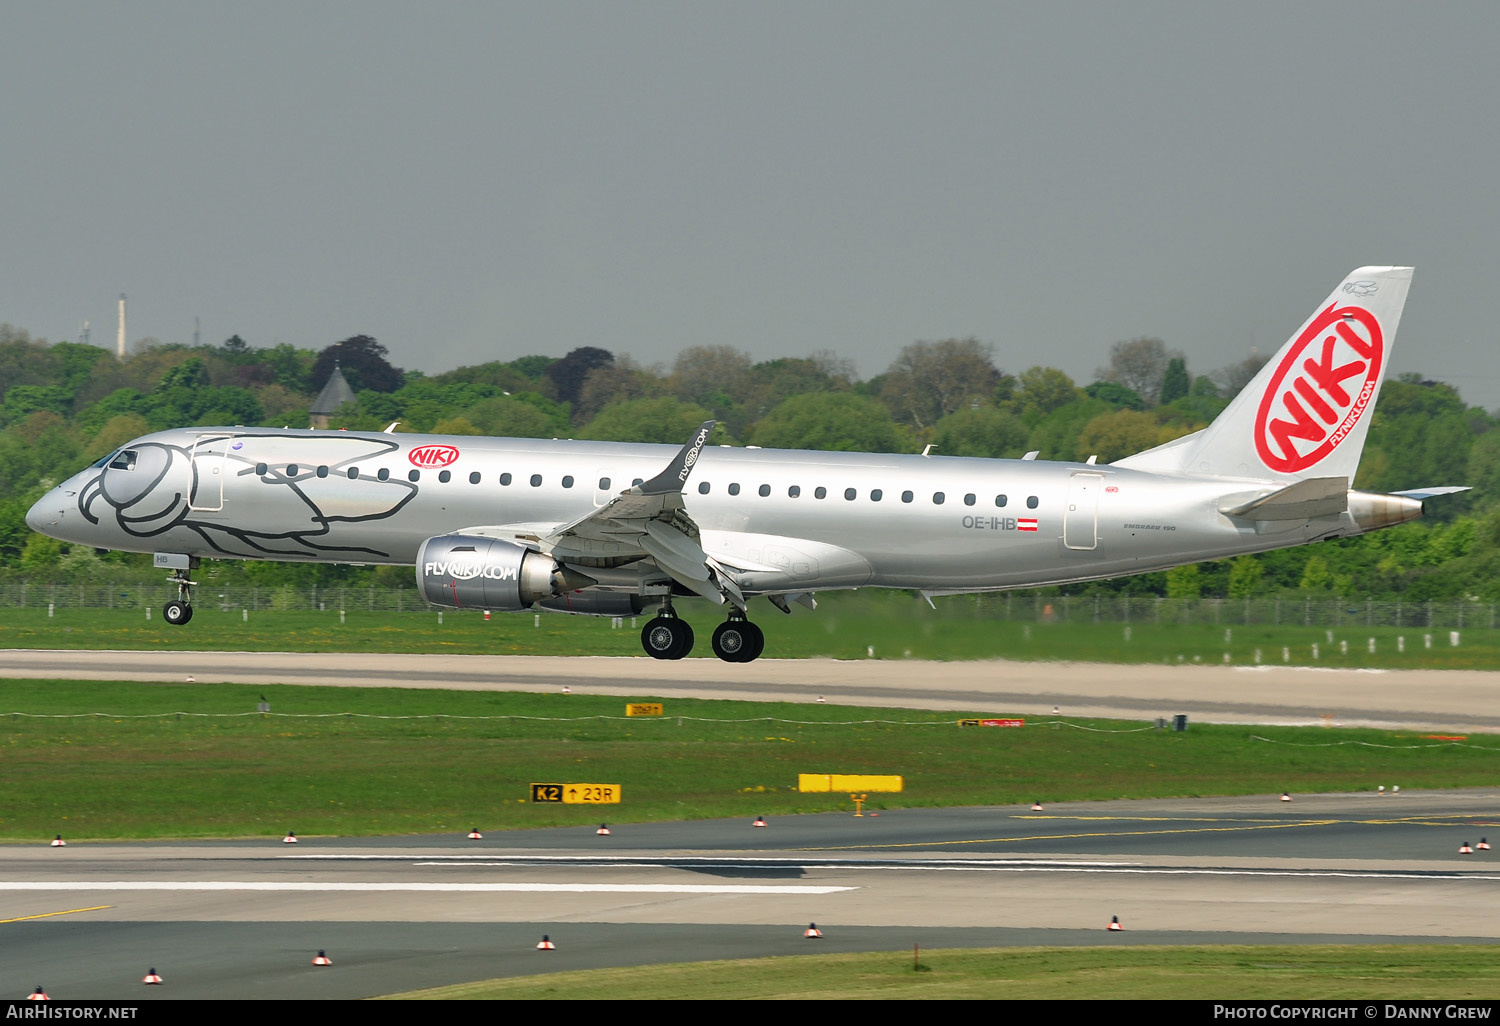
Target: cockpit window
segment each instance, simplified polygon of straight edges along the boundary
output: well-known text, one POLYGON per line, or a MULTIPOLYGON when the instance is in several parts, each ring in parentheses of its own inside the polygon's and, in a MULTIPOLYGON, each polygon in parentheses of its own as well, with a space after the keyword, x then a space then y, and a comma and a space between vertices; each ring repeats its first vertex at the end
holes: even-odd
POLYGON ((121 449, 110 461, 108 466, 113 469, 134 470, 137 458, 137 450, 121 449))

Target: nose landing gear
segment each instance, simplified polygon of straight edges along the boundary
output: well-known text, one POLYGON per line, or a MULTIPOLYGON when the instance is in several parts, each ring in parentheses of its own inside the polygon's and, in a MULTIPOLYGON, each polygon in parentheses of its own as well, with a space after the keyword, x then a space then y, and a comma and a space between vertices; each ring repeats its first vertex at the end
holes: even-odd
MULTIPOLYGON (((163 608, 163 618, 169 625, 180 626, 187 624, 192 619, 191 589, 197 584, 190 579, 190 569, 186 567, 178 567, 173 569, 168 581, 177 585, 178 597, 175 601, 169 601, 163 608)), ((193 556, 190 562, 195 568, 199 560, 193 556)))

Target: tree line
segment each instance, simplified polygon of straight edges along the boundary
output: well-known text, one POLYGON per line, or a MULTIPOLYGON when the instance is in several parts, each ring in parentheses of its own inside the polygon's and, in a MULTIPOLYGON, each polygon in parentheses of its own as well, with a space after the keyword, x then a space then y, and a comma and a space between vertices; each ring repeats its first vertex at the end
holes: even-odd
MULTIPOLYGON (((880 374, 861 381, 850 362, 830 352, 760 361, 730 346, 696 346, 683 350, 670 365, 645 366, 627 356, 589 345, 558 357, 531 355, 427 375, 394 367, 379 341, 359 334, 314 351, 285 344, 258 348, 235 335, 219 345, 188 346, 144 340, 123 361, 98 346, 31 338, 24 330, 0 324, 0 575, 84 581, 149 567, 148 557, 68 546, 28 531, 23 514, 47 488, 133 438, 154 430, 197 425, 306 426, 319 391, 337 366, 356 395, 329 420, 332 427, 441 433, 679 443, 704 419, 717 419, 715 443, 849 451, 916 452, 929 443, 938 455, 1014 458, 1036 449, 1042 459, 1111 461, 1205 427, 1263 365, 1258 356, 1197 376, 1159 338, 1115 342, 1091 381, 1081 386, 1060 369, 1037 365, 1013 373, 996 364, 995 348, 971 338, 913 342, 880 374)), ((1434 502, 1426 519, 1367 537, 1058 590, 1233 598, 1277 594, 1420 600, 1466 597, 1500 600, 1500 496, 1500 420, 1463 402, 1453 387, 1410 374, 1385 382, 1355 486, 1380 492, 1436 484, 1471 484, 1474 491, 1434 502)), ((226 583, 404 583, 407 570, 225 562, 208 571, 226 583)))

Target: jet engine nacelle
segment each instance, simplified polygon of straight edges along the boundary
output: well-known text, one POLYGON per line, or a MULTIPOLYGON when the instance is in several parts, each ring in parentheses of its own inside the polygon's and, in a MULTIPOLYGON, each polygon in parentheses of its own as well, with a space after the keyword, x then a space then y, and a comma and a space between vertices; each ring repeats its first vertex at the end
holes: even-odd
POLYGON ((645 600, 637 594, 619 592, 576 591, 543 600, 539 603, 539 608, 550 611, 584 615, 618 617, 633 616, 640 613, 645 608, 645 600))
POLYGON ((500 539, 462 535, 444 535, 427 539, 419 548, 415 570, 420 593, 430 603, 454 607, 514 611, 528 608, 541 600, 593 583, 592 579, 561 567, 552 557, 500 539))

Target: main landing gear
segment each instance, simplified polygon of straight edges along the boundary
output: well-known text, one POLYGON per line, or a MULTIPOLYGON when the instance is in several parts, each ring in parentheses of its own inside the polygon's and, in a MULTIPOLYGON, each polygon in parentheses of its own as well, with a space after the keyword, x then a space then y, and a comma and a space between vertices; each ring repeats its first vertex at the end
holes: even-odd
POLYGON ((191 602, 191 589, 197 583, 190 580, 189 571, 185 569, 174 569, 168 581, 177 584, 178 594, 177 600, 168 602, 163 608, 163 618, 169 625, 180 626, 185 625, 191 620, 193 613, 191 602))
POLYGON ((678 618, 669 603, 664 603, 657 615, 643 627, 641 638, 643 647, 648 655, 658 659, 681 659, 690 652, 694 643, 694 632, 688 623, 678 618))
MULTIPOLYGON (((642 644, 647 654, 657 659, 681 659, 693 649, 694 633, 689 624, 677 616, 669 603, 663 605, 657 615, 644 626, 641 636, 642 644)), ((762 653, 765 641, 763 632, 740 611, 736 611, 713 631, 712 646, 715 655, 728 662, 751 662, 762 653)))
POLYGON ((764 648, 765 640, 762 630, 742 615, 733 615, 714 630, 711 643, 714 653, 721 659, 731 662, 749 662, 759 657, 764 648))

